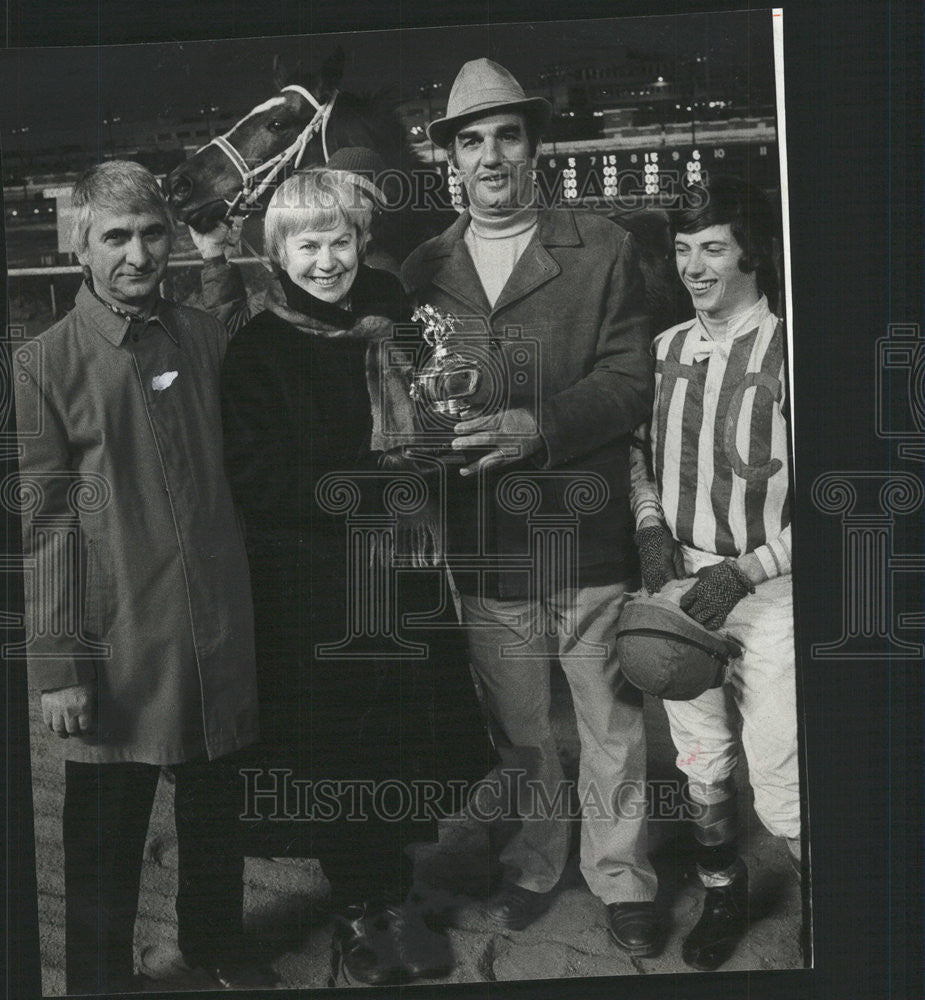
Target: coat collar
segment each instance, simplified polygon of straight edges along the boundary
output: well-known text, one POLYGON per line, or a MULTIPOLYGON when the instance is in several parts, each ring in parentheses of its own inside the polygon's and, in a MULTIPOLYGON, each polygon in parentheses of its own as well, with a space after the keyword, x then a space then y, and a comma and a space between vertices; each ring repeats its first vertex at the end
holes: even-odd
MULTIPOLYGON (((85 281, 81 286, 75 299, 75 308, 81 319, 114 346, 121 346, 129 330, 132 320, 112 310, 92 292, 85 281)), ((179 331, 174 308, 165 300, 159 297, 147 322, 156 322, 177 345, 180 340, 179 331)))
POLYGON ((582 246, 582 241, 572 211, 544 209, 538 213, 536 235, 521 256, 494 306, 490 306, 463 238, 470 221, 469 211, 465 212, 444 232, 422 247, 419 266, 429 276, 421 283, 412 276, 412 287, 430 282, 484 314, 494 314, 516 302, 561 273, 561 268, 550 249, 566 246, 582 246))

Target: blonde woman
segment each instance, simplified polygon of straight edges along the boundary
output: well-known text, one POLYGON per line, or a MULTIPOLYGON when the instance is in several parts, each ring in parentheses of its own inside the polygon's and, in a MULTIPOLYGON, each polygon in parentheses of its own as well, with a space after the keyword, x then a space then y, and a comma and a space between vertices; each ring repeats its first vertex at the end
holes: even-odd
MULTIPOLYGON (((233 491, 244 515, 253 582, 264 757, 271 767, 291 767, 294 777, 337 789, 335 804, 309 822, 267 825, 272 835, 291 826, 297 853, 318 858, 331 884, 335 915, 334 966, 347 982, 384 983, 443 975, 453 966, 447 938, 425 927, 420 906, 406 903, 413 879, 408 844, 435 838, 434 818, 416 814, 384 817, 374 791, 364 799, 357 792, 392 782, 392 804, 406 792, 412 800, 416 782, 481 777, 488 768, 484 739, 462 650, 442 656, 432 642, 429 660, 381 659, 372 643, 367 660, 326 658, 318 649, 343 639, 350 588, 346 525, 317 504, 316 485, 325 474, 377 469, 382 448, 378 346, 411 313, 397 278, 362 263, 371 221, 381 194, 366 175, 322 168, 292 177, 275 192, 265 219, 266 249, 276 273, 262 311, 237 333, 229 349, 222 381, 226 460, 233 491)), ((429 608, 413 580, 405 592, 423 611, 429 608)), ((410 406, 404 385, 391 394, 397 408, 410 406)))

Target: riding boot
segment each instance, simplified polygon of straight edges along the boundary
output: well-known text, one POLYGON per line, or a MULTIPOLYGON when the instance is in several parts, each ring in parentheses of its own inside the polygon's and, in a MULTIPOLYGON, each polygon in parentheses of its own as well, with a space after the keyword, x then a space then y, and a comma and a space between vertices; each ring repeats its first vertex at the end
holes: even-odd
POLYGON ((691 797, 701 808, 694 821, 697 873, 706 890, 701 917, 682 945, 682 958, 689 965, 700 970, 709 971, 718 967, 730 957, 738 940, 747 930, 747 870, 738 855, 736 840, 738 829, 738 813, 735 787, 730 780, 713 785, 690 784, 691 797))
POLYGON ((731 867, 721 872, 707 872, 698 868, 698 873, 706 889, 702 913, 697 923, 682 944, 682 957, 686 964, 701 971, 712 971, 724 963, 732 954, 738 941, 748 929, 748 879, 746 866, 738 857, 731 867))

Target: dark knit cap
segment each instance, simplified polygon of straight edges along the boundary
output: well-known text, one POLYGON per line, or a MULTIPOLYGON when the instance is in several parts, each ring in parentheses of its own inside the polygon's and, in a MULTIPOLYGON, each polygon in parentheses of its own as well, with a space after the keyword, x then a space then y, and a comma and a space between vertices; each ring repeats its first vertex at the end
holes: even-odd
POLYGON ((350 181, 371 195, 380 207, 387 207, 387 200, 377 182, 387 169, 380 155, 367 147, 342 147, 332 153, 325 165, 325 169, 351 175, 350 181))

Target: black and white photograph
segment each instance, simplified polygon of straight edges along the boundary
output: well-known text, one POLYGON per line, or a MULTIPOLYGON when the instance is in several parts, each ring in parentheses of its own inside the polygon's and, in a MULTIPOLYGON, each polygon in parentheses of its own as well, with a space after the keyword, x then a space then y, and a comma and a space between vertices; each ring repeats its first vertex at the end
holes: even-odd
MULTIPOLYGON (((826 233, 809 231, 804 199, 837 211, 815 168, 829 147, 793 137, 793 92, 814 93, 795 73, 788 7, 658 9, 622 3, 612 16, 474 18, 465 23, 362 20, 325 31, 304 17, 287 30, 155 35, 8 46, 0 54, 0 124, 6 288, 3 509, 22 601, 10 600, 3 656, 17 678, 7 709, 7 781, 20 787, 16 843, 22 846, 18 920, 36 996, 357 990, 378 994, 572 996, 610 986, 620 995, 800 996, 831 967, 826 934, 864 934, 865 913, 835 912, 838 879, 888 889, 901 874, 890 841, 873 838, 839 871, 830 853, 840 802, 829 735, 849 720, 818 713, 826 679, 890 663, 859 736, 887 754, 882 766, 867 757, 853 798, 886 822, 905 783, 876 777, 910 737, 873 719, 911 710, 909 670, 922 662, 921 613, 901 588, 925 570, 910 530, 922 510, 921 327, 899 304, 861 346, 876 403, 864 425, 892 456, 855 468, 839 450, 839 411, 811 365, 835 351, 818 319, 837 291, 814 298, 810 246, 827 255, 826 233)), ((885 988, 877 956, 859 998, 885 988)))

